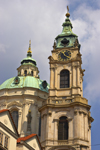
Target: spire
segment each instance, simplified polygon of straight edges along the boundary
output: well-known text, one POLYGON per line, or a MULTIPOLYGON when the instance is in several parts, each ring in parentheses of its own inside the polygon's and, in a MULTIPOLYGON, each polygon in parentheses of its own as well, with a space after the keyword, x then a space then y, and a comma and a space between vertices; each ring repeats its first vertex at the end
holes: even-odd
POLYGON ((56 42, 56 48, 69 47, 73 47, 76 39, 77 39, 77 35, 76 35, 72 32, 72 28, 73 28, 72 24, 69 18, 70 17, 69 8, 67 5, 67 12, 65 16, 66 16, 65 21, 62 25, 63 26, 63 30, 62 30, 61 34, 60 34, 55 38, 56 42))
POLYGON ((73 28, 69 18, 70 17, 69 8, 67 5, 67 12, 65 16, 67 17, 65 20, 65 21, 62 26, 64 27, 62 28, 65 28, 69 26, 69 28, 73 29, 71 28, 73 28))
POLYGON ((27 53, 27 57, 32 57, 31 44, 31 40, 29 40, 29 47, 27 53))

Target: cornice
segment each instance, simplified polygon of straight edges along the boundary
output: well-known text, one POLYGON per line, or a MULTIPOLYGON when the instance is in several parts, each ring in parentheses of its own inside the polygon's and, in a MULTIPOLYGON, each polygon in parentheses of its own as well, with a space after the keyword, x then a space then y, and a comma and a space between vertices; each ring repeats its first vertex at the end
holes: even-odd
POLYGON ((65 47, 63 48, 56 48, 56 49, 51 51, 52 53, 59 52, 63 50, 73 50, 71 51, 76 50, 74 51, 79 50, 78 47, 71 47, 67 48, 69 47, 65 47))
POLYGON ((66 103, 62 104, 61 103, 59 104, 46 104, 43 106, 39 108, 40 113, 43 109, 50 108, 68 108, 76 106, 81 106, 87 108, 89 111, 91 107, 90 105, 79 102, 73 102, 69 104, 64 104, 66 103))
POLYGON ((53 60, 55 59, 51 60, 51 58, 49 64, 66 64, 78 61, 82 64, 82 60, 80 58, 76 57, 69 60, 65 61, 53 60))

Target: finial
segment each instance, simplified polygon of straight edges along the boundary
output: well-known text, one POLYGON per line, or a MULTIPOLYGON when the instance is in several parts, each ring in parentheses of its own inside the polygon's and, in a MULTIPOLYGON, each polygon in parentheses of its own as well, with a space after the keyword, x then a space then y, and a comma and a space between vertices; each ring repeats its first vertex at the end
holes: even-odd
POLYGON ((27 56, 31 56, 30 57, 32 56, 31 52, 32 54, 31 47, 31 40, 29 40, 29 47, 27 52, 27 56))
POLYGON ((66 17, 69 17, 70 15, 69 11, 69 7, 67 5, 67 10, 66 17))
POLYGON ((53 49, 54 48, 55 50, 56 46, 56 42, 54 41, 53 49))
POLYGON ((31 48, 31 40, 29 40, 29 47, 27 53, 32 53, 31 48))

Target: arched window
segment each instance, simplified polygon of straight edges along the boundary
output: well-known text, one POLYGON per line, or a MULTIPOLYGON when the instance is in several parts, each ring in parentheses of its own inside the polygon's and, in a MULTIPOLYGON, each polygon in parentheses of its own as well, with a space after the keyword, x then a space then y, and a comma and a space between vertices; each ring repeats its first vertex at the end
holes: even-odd
POLYGON ((67 140, 68 138, 68 122, 67 117, 63 116, 62 117, 61 116, 59 120, 58 131, 58 140, 67 140))
POLYGON ((33 71, 31 71, 31 76, 33 76, 33 71))
POLYGON ((24 71, 25 76, 27 76, 27 70, 24 71))
POLYGON ((17 129, 18 129, 18 111, 14 110, 16 111, 12 111, 11 113, 15 124, 17 129))
POLYGON ((67 70, 62 70, 60 73, 60 88, 68 88, 69 86, 69 71, 67 70))

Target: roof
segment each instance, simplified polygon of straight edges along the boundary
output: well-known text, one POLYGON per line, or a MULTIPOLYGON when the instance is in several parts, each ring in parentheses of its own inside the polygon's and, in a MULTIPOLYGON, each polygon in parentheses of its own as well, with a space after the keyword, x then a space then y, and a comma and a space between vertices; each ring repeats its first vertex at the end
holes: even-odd
POLYGON ((29 135, 25 137, 21 137, 17 139, 17 143, 20 143, 21 141, 25 141, 35 136, 36 136, 36 134, 33 134, 29 135))
POLYGON ((63 28, 62 33, 58 35, 55 39, 56 43, 56 48, 71 47, 75 47, 75 43, 78 39, 78 36, 72 32, 72 25, 68 15, 66 16, 67 18, 66 17, 65 21, 62 26, 63 26, 63 28))
POLYGON ((21 62, 21 64, 34 64, 36 67, 36 62, 33 58, 29 57, 24 58, 21 62))
POLYGON ((48 93, 49 85, 48 83, 46 88, 43 88, 42 82, 44 82, 38 78, 36 78, 32 76, 18 76, 19 80, 18 84, 15 83, 15 79, 16 77, 11 78, 7 80, 0 85, 0 90, 3 89, 9 89, 18 88, 22 88, 27 87, 36 88, 40 90, 48 93))
POLYGON ((16 126, 13 119, 11 114, 9 110, 7 109, 2 109, 4 110, 0 110, 0 113, 8 112, 11 118, 13 124, 16 132, 18 136, 19 136, 16 126))
POLYGON ((42 150, 41 144, 39 139, 37 135, 38 134, 32 134, 30 135, 29 135, 25 137, 21 137, 17 139, 17 144, 18 144, 22 141, 26 141, 31 138, 36 136, 37 139, 40 145, 41 149, 42 150))

